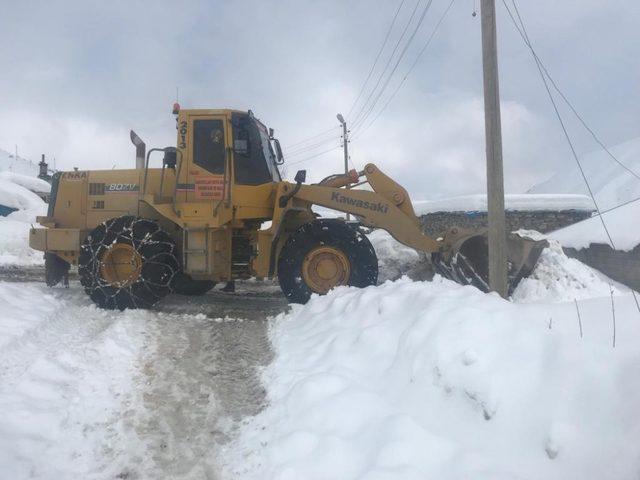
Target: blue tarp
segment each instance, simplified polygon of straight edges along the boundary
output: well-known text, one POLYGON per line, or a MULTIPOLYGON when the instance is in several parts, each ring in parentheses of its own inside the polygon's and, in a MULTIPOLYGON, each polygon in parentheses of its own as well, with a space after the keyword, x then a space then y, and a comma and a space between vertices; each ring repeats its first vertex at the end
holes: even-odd
POLYGON ((6 216, 15 211, 17 211, 17 209, 12 207, 10 207, 0 204, 0 216, 6 216))

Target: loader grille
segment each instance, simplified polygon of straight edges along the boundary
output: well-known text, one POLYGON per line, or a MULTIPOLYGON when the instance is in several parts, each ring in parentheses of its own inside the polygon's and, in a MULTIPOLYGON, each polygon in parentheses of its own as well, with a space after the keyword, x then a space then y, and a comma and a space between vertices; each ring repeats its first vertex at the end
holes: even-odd
POLYGON ((103 183, 89 183, 89 195, 104 195, 105 193, 105 184, 103 183))

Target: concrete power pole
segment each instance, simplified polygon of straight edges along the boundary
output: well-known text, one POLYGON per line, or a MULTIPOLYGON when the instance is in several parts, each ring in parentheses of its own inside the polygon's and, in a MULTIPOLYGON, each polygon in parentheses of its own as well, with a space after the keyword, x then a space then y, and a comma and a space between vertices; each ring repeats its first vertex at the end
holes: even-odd
MULTIPOLYGON (((344 160, 344 164, 345 174, 348 174, 349 170, 348 165, 348 158, 349 160, 348 151, 348 131, 346 122, 343 117, 339 112, 336 117, 342 125, 343 131, 343 144, 344 160)), ((350 216, 348 213, 346 216, 346 221, 350 220, 350 216)))
POLYGON ((486 156, 487 164, 487 179, 489 262, 489 281, 491 290, 496 291, 505 299, 507 295, 506 231, 504 207, 504 190, 501 125, 498 69, 495 0, 481 0, 481 20, 482 42, 485 121, 486 156))

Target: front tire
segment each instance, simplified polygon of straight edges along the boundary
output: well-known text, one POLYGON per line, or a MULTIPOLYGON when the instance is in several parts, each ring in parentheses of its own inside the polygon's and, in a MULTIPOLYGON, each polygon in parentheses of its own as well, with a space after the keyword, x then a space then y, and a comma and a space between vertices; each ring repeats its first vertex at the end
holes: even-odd
POLYGON ((361 288, 377 284, 378 264, 374 249, 366 236, 340 220, 321 219, 303 225, 290 236, 281 251, 278 260, 278 277, 281 288, 290 303, 306 303, 313 293, 324 294, 336 286, 347 285, 361 288))
POLYGON ((172 292, 172 283, 175 276, 181 270, 175 244, 168 234, 161 229, 155 221, 131 216, 123 216, 106 221, 96 227, 84 241, 80 251, 78 274, 85 291, 98 306, 106 309, 149 308, 162 298, 172 292))

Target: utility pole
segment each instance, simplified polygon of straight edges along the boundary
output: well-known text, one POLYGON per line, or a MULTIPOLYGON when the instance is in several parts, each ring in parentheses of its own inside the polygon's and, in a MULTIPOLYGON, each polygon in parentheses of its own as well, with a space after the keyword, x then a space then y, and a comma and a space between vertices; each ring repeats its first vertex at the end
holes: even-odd
POLYGON ((500 294, 503 298, 507 298, 507 270, 506 247, 506 232, 504 206, 504 189, 501 126, 497 50, 496 18, 495 13, 495 0, 481 0, 481 21, 482 43, 486 150, 487 172, 487 180, 489 263, 489 277, 490 289, 500 294))
MULTIPOLYGON (((344 166, 345 174, 348 174, 349 170, 348 165, 348 158, 349 160, 348 151, 348 131, 346 122, 342 114, 338 113, 336 117, 337 117, 338 121, 342 124, 343 132, 343 142, 344 162, 344 166)), ((350 220, 350 216, 347 212, 346 216, 346 220, 348 221, 350 220)))

